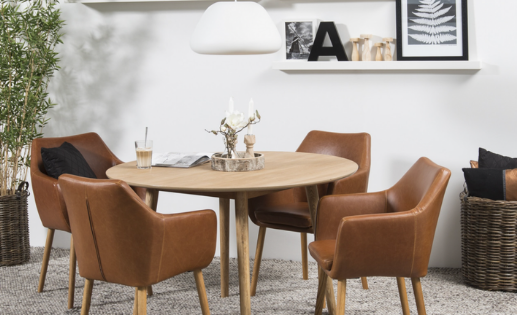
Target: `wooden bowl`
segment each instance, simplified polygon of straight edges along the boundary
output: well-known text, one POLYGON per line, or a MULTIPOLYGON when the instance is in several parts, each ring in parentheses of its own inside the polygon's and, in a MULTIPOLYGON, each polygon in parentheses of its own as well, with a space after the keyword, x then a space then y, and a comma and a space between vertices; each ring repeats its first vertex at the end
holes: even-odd
MULTIPOLYGON (((238 158, 234 159, 223 157, 221 153, 215 153, 211 158, 211 168, 216 171, 233 172, 239 172, 254 171, 263 169, 265 165, 265 159, 264 154, 258 153, 254 153, 255 157, 253 158, 238 158)), ((244 155, 244 152, 240 152, 238 153, 244 155)))

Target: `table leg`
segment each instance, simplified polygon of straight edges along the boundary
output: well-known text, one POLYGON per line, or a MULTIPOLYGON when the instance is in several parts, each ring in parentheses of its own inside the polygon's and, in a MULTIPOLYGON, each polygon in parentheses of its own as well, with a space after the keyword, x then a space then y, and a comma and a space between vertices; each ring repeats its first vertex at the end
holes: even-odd
POLYGON ((249 242, 248 219, 248 200, 246 192, 238 192, 236 198, 236 226, 238 258, 239 283, 240 301, 240 315, 251 315, 250 296, 250 278, 249 255, 249 242))
POLYGON ((229 216, 230 204, 230 200, 226 198, 219 198, 219 216, 220 248, 220 265, 221 287, 221 297, 229 297, 229 230, 230 220, 229 216))
POLYGON ((313 185, 311 186, 307 186, 305 187, 308 203, 312 221, 312 223, 314 234, 316 234, 316 223, 317 210, 319 199, 319 197, 317 185, 313 185))
POLYGON ((146 199, 145 201, 148 207, 149 206, 152 210, 156 211, 157 209, 158 198, 159 190, 146 188, 146 199))

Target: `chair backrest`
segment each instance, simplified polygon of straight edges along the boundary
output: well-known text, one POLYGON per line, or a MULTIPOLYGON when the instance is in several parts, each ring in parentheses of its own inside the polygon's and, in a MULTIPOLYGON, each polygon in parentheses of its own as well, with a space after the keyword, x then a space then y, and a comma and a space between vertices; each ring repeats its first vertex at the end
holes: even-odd
POLYGON ((93 280, 99 280, 131 286, 140 286, 144 283, 151 283, 156 280, 160 270, 159 259, 154 259, 161 256, 164 230, 160 220, 160 215, 151 210, 125 182, 118 180, 102 180, 85 178, 67 174, 60 176, 58 181, 62 191, 66 204, 74 239, 74 243, 81 276, 93 280))
MULTIPOLYGON (((365 187, 364 192, 366 192, 370 167, 370 146, 371 138, 368 133, 337 133, 321 131, 310 131, 307 135, 298 148, 297 152, 315 153, 336 156, 352 160, 358 164, 358 172, 367 172, 365 187)), ((299 202, 307 202, 305 188, 295 188, 294 191, 295 200, 299 202)), ((331 193, 331 189, 332 185, 326 184, 318 185, 318 190, 320 198, 331 193)))
POLYGON ((109 167, 122 163, 109 149, 97 133, 87 133, 68 137, 38 138, 33 140, 31 150, 31 177, 32 187, 36 204, 42 223, 46 227, 70 232, 67 213, 65 204, 60 192, 57 180, 47 175, 43 163, 41 153, 41 148, 48 148, 57 147, 66 142, 68 142, 78 149, 94 172, 97 178, 102 179, 107 179, 105 172, 109 167))
POLYGON ((387 199, 387 212, 399 212, 412 210, 415 216, 415 258, 413 262, 413 274, 426 274, 438 219, 445 192, 451 173, 447 168, 438 165, 427 158, 423 157, 417 161, 395 185, 386 191, 387 199))

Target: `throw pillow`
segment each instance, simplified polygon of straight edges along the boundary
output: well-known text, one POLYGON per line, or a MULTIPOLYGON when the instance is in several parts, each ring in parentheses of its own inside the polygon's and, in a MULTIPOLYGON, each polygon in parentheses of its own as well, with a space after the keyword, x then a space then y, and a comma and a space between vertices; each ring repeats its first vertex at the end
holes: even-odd
POLYGON ((500 155, 486 150, 482 148, 479 148, 479 159, 478 157, 479 168, 503 169, 512 169, 517 168, 517 158, 513 158, 505 156, 500 155))
POLYGON ((469 196, 473 196, 495 200, 517 201, 517 169, 505 170, 498 169, 464 168, 463 171, 469 194, 469 196))
POLYGON ((71 144, 65 141, 60 147, 50 148, 41 148, 41 153, 44 167, 48 175, 56 179, 63 174, 69 174, 91 178, 96 178, 95 174, 79 151, 71 144))

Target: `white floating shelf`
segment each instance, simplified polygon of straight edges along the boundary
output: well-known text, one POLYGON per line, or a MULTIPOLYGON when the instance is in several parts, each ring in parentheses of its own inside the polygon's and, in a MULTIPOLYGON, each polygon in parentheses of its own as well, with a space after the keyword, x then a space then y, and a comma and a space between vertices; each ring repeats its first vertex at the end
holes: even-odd
POLYGON ((388 70, 386 71, 407 70, 478 70, 482 68, 482 61, 393 61, 389 62, 383 61, 354 61, 317 61, 313 62, 303 61, 281 61, 273 63, 273 69, 280 70, 323 70, 362 71, 368 71, 372 70, 379 71, 388 70))
POLYGON ((196 1, 198 2, 203 1, 207 2, 211 1, 214 2, 218 0, 74 0, 70 0, 67 2, 74 3, 72 2, 79 3, 130 3, 140 3, 161 2, 185 2, 196 1))

